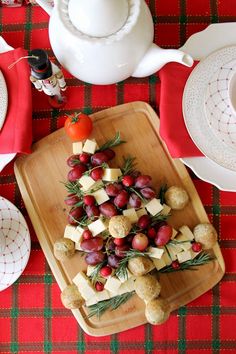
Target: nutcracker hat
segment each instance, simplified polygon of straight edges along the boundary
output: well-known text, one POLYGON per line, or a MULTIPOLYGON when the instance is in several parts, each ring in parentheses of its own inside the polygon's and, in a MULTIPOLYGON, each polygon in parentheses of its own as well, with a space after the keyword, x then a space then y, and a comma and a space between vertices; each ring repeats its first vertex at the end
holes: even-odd
POLYGON ((28 62, 31 68, 31 75, 37 79, 42 80, 48 78, 53 75, 52 74, 52 66, 47 54, 47 52, 41 49, 34 49, 30 51, 29 52, 28 62))

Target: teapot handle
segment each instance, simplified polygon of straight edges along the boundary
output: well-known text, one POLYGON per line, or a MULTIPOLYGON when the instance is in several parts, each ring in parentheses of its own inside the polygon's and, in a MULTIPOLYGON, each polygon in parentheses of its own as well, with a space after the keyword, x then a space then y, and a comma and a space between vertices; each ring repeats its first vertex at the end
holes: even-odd
POLYGON ((39 5, 40 6, 46 11, 44 12, 47 12, 49 16, 51 16, 53 8, 53 6, 49 4, 47 0, 36 0, 36 1, 39 5))

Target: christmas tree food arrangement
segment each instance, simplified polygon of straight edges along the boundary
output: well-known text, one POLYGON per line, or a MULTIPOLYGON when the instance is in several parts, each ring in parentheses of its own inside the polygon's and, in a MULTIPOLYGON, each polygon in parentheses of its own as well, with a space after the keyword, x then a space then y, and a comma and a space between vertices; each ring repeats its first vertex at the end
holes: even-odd
MULTIPOLYGON (((151 176, 143 174, 136 169, 136 157, 127 156, 123 158, 123 165, 115 168, 109 166, 109 162, 115 159, 115 147, 126 142, 122 140, 119 132, 109 140, 99 147, 96 141, 88 139, 91 129, 91 123, 85 135, 84 131, 76 136, 75 131, 69 135, 73 141, 73 155, 67 159, 67 164, 71 169, 68 174, 68 180, 65 184, 68 194, 65 202, 70 208, 68 215, 68 224, 65 229, 64 236, 54 243, 54 256, 62 262, 73 256, 77 252, 81 252, 87 265, 86 273, 81 271, 74 277, 73 282, 64 289, 61 294, 61 299, 65 307, 71 309, 79 308, 84 305, 87 307, 89 316, 95 316, 99 317, 108 309, 114 310, 127 301, 136 293, 145 303, 145 314, 148 322, 152 324, 161 324, 169 318, 170 308, 168 301, 161 297, 161 284, 158 279, 158 273, 171 272, 192 269, 207 263, 213 259, 211 253, 206 252, 217 243, 217 234, 213 226, 209 223, 198 224, 192 230, 184 223, 177 231, 167 222, 172 211, 176 212, 188 207, 189 197, 186 191, 180 186, 153 186, 151 176)), ((79 114, 67 118, 77 124, 79 120, 79 114)))

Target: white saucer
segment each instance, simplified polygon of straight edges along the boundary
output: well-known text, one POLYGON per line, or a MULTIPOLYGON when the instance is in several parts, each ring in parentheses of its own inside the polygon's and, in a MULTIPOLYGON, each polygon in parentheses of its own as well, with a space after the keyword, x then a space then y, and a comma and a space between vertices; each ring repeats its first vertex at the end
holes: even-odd
POLYGON ((186 127, 192 139, 203 154, 221 166, 236 172, 236 149, 235 145, 236 121, 232 113, 229 102, 228 82, 233 72, 233 64, 236 57, 236 46, 229 46, 221 49, 213 53, 199 63, 194 69, 190 75, 186 83, 183 96, 183 113, 186 127))
POLYGON ((29 258, 30 252, 30 236, 28 228, 25 220, 23 216, 19 210, 10 202, 6 199, 0 196, 0 291, 4 290, 15 282, 20 276, 24 270, 27 264, 29 258))
MULTIPOLYGON (((236 31, 236 22, 226 23, 213 24, 207 27, 206 29, 191 36, 180 49, 186 52, 192 56, 194 60, 201 60, 213 52, 223 47, 227 46, 236 45, 236 39, 235 35, 236 31)), ((236 172, 227 169, 215 163, 206 157, 193 157, 191 158, 182 158, 181 161, 193 170, 194 173, 201 179, 214 185, 224 191, 236 191, 236 172)))

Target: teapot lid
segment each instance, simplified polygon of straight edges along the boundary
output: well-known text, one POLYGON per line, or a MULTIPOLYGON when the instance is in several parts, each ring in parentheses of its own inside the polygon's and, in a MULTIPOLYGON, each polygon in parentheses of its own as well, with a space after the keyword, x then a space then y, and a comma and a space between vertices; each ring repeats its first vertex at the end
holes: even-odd
POLYGON ((105 37, 113 34, 117 32, 125 23, 129 15, 129 0, 69 0, 68 7, 68 13, 70 20, 77 29, 83 33, 89 36, 98 37, 105 37))

